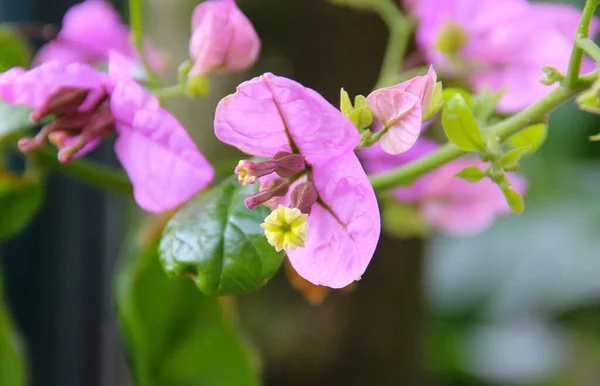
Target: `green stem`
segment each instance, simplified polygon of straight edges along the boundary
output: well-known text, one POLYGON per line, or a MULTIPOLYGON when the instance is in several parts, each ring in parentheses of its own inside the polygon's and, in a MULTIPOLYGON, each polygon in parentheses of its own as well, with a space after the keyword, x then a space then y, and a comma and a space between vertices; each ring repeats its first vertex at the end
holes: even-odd
POLYGON ((81 160, 75 160, 67 164, 63 164, 58 161, 56 152, 48 146, 30 154, 38 165, 53 170, 57 171, 72 178, 88 184, 115 192, 132 196, 133 191, 132 186, 126 174, 122 172, 89 161, 81 160))
POLYGON ((132 31, 134 43, 148 77, 150 85, 154 88, 156 88, 160 85, 160 81, 150 64, 144 48, 144 42, 142 18, 142 0, 129 0, 130 26, 132 31))
MULTIPOLYGON (((584 50, 577 45, 575 45, 571 54, 565 82, 565 86, 572 89, 575 88, 580 74, 581 66, 584 54, 584 50)), ((593 17, 596 8, 600 2, 600 0, 587 0, 580 21, 576 34, 576 39, 587 38, 589 35, 589 26, 593 17)))
MULTIPOLYGON (((582 90, 589 86, 589 76, 584 77, 588 82, 578 82, 574 90, 563 87, 556 88, 535 104, 503 121, 488 128, 490 136, 498 137, 501 141, 515 134, 540 118, 548 114, 557 107, 568 100, 582 90)), ((370 179, 375 190, 385 190, 395 187, 409 184, 420 176, 468 153, 460 149, 452 143, 448 143, 432 153, 416 161, 407 164, 393 171, 373 176, 370 179)))
POLYGON ((177 85, 171 86, 163 88, 152 90, 152 92, 156 97, 161 98, 166 98, 178 96, 183 95, 185 92, 185 85, 183 84, 179 84, 177 85))
POLYGON ((375 88, 379 88, 389 86, 389 83, 395 79, 399 71, 406 52, 410 36, 415 26, 415 20, 404 15, 393 0, 381 0, 373 3, 373 10, 378 13, 387 26, 390 34, 378 81, 375 88))
POLYGON ((591 39, 587 38, 580 38, 576 40, 576 45, 580 48, 599 64, 600 62, 600 49, 591 39))

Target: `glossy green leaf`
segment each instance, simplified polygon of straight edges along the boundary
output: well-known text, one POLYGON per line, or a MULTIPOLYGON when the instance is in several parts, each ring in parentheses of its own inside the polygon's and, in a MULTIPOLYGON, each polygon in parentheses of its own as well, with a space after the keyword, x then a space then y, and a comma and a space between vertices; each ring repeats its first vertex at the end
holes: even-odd
POLYGON ((199 289, 207 295, 224 295, 245 293, 262 287, 277 271, 283 260, 284 252, 277 252, 268 242, 260 225, 271 211, 267 207, 261 206, 252 210, 245 208, 244 198, 257 192, 258 184, 242 186, 232 176, 210 191, 196 197, 186 204, 167 225, 160 246, 160 256, 163 267, 170 276, 193 276, 199 289))
POLYGON ((532 154, 536 152, 541 146, 544 142, 547 136, 547 124, 543 123, 539 123, 528 127, 516 134, 512 136, 508 139, 508 143, 515 148, 520 148, 530 146, 528 154, 532 154))
POLYGON ((523 199, 519 193, 509 188, 503 188, 502 190, 509 206, 512 211, 518 213, 522 213, 524 209, 524 203, 523 199))
POLYGON ((458 93, 447 101, 443 109, 442 120, 444 130, 450 141, 460 148, 467 151, 484 151, 484 142, 481 133, 473 115, 463 97, 458 93))
POLYGON ((120 323, 127 349, 133 376, 137 386, 191 386, 195 385, 226 386, 259 386, 259 377, 252 354, 242 342, 242 338, 232 322, 226 319, 218 298, 205 296, 198 291, 191 280, 183 278, 169 279, 161 268, 157 251, 160 234, 145 241, 134 240, 127 249, 116 283, 116 301, 120 323))
POLYGON ((28 67, 31 57, 31 49, 27 43, 19 34, 9 27, 4 26, 0 26, 0 72, 3 72, 13 67, 28 67))
POLYGON ((518 148, 511 150, 505 154, 500 158, 500 164, 504 169, 509 170, 514 170, 518 167, 520 159, 530 150, 531 146, 526 146, 518 148))
POLYGON ((465 167, 461 172, 455 174, 455 176, 463 179, 469 182, 475 183, 479 181, 487 176, 487 172, 483 171, 476 166, 465 167))
POLYGON ((23 229, 37 212, 42 201, 43 195, 43 188, 41 182, 36 178, 25 177, 21 178, 0 169, 0 241, 11 237, 23 229))
POLYGON ((8 308, 4 303, 3 285, 1 271, 0 274, 0 385, 15 386, 27 386, 26 356, 19 336, 10 317, 8 308))
POLYGON ((0 121, 0 144, 6 139, 32 128, 34 125, 29 118, 30 114, 32 110, 25 107, 15 106, 11 106, 1 101, 0 102, 0 117, 3 117, 0 121))

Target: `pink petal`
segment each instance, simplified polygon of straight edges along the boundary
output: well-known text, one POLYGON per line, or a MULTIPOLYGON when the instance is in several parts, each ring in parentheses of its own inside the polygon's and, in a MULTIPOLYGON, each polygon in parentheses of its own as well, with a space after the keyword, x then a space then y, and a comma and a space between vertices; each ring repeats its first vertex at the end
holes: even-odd
POLYGON ((80 108, 81 112, 87 109, 92 101, 97 101, 98 97, 103 91, 103 85, 105 78, 90 66, 78 63, 73 63, 65 66, 57 62, 47 62, 28 71, 20 69, 12 69, 0 75, 0 98, 9 104, 22 105, 34 109, 42 107, 50 95, 54 93, 60 88, 67 86, 86 88, 91 90, 87 100, 80 108))
POLYGON ((117 84, 111 99, 111 109, 117 121, 115 125, 118 133, 115 149, 118 157, 130 178, 134 188, 134 196, 138 204, 144 209, 151 212, 161 212, 179 206, 212 182, 214 174, 213 170, 180 123, 164 109, 160 108, 155 98, 147 94, 140 86, 133 82, 117 84))
POLYGON ((293 267, 304 278, 314 284, 328 286, 334 288, 341 288, 360 278, 366 269, 374 253, 380 234, 380 220, 378 204, 372 187, 357 158, 353 153, 345 153, 322 165, 313 166, 314 181, 321 200, 327 205, 315 204, 308 219, 309 227, 307 240, 304 248, 286 251, 293 267))
POLYGON ((78 47, 56 40, 42 46, 38 51, 32 63, 33 68, 47 62, 52 61, 56 61, 64 65, 72 63, 91 63, 93 58, 89 54, 78 47))
POLYGON ((290 139, 309 163, 318 163, 351 151, 360 141, 360 137, 355 127, 348 118, 343 115, 320 95, 292 80, 268 73, 239 85, 236 93, 222 99, 217 107, 214 124, 216 137, 223 142, 234 146, 246 153, 257 156, 270 157, 279 151, 292 151, 290 139))
POLYGON ((422 117, 420 96, 415 96, 408 92, 401 91, 392 87, 373 91, 367 98, 367 104, 379 122, 389 126, 387 133, 383 134, 380 140, 381 147, 387 152, 391 154, 399 154, 405 152, 411 148, 418 138, 421 131, 421 121, 422 117))

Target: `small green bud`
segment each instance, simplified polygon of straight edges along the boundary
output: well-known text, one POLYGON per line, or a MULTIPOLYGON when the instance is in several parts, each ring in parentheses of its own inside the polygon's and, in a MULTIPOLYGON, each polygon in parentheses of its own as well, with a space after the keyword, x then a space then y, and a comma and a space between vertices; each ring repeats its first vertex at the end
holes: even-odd
POLYGON ((203 76, 196 76, 188 79, 186 83, 185 90, 185 94, 189 97, 201 97, 206 95, 210 90, 210 83, 209 79, 203 76))
POLYGON ((348 93, 342 88, 341 87, 340 94, 340 110, 344 115, 349 116, 353 109, 352 103, 348 93))
POLYGON ((553 85, 554 83, 561 82, 565 79, 564 75, 556 68, 551 66, 542 66, 542 70, 544 74, 540 80, 541 83, 547 85, 553 85))
POLYGON ((193 66, 192 62, 190 61, 186 61, 182 63, 181 63, 179 67, 178 68, 178 80, 180 84, 184 84, 186 82, 187 78, 189 72, 193 66))

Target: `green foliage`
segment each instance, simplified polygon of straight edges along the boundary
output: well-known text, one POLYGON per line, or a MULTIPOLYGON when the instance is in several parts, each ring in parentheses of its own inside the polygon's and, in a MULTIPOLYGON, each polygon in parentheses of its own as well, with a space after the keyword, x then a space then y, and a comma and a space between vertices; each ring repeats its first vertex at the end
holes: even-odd
POLYGON ((38 210, 41 204, 43 196, 43 188, 40 179, 28 176, 22 178, 4 171, 0 168, 0 241, 7 239, 14 235, 23 229, 32 218, 38 210))
POLYGON ((139 386, 254 386, 260 383, 251 353, 243 344, 239 333, 223 313, 218 298, 203 296, 190 280, 182 278, 168 279, 160 265, 157 250, 160 237, 158 233, 144 241, 133 240, 127 249, 122 268, 118 274, 116 285, 116 300, 121 327, 123 331, 134 378, 139 386))
POLYGON ((519 193, 509 188, 503 188, 502 190, 504 195, 511 210, 516 213, 522 213, 524 209, 524 203, 523 199, 519 193))
POLYGON ((443 89, 442 94, 442 98, 444 102, 448 102, 451 99, 457 94, 459 94, 466 102, 470 108, 473 104, 473 96, 467 91, 463 89, 451 87, 452 88, 449 88, 443 89))
POLYGON ((368 128, 373 122, 373 115, 366 103, 366 98, 362 95, 356 95, 355 100, 354 107, 347 92, 342 87, 340 95, 340 111, 349 118, 358 129, 361 130, 368 128))
POLYGON ((1 271, 0 274, 0 385, 13 386, 25 386, 27 383, 27 375, 25 354, 19 337, 14 327, 7 308, 3 301, 3 285, 1 271))
POLYGON ((536 152, 541 146, 544 142, 547 136, 547 130, 548 132, 547 124, 543 123, 539 123, 528 127, 519 132, 508 139, 508 143, 515 148, 521 148, 529 146, 527 154, 532 154, 536 152))
POLYGON ((487 176, 487 172, 483 171, 476 166, 472 166, 464 168, 461 172, 454 175, 469 182, 474 183, 478 182, 487 176))
POLYGON ((260 225, 270 212, 268 208, 261 206, 252 210, 246 208, 244 201, 246 197, 257 192, 258 184, 242 186, 232 176, 210 191, 195 197, 183 207, 167 225, 160 246, 160 258, 166 272, 172 276, 193 276, 199 289, 207 295, 227 295, 245 293, 262 287, 277 271, 283 260, 284 252, 277 252, 268 242, 260 225))
POLYGON ((31 59, 31 49, 23 38, 12 29, 5 26, 0 26, 0 51, 3 55, 0 55, 0 72, 3 72, 13 67, 27 67, 31 59))
POLYGON ((531 146, 526 146, 524 147, 516 148, 509 151, 500 158, 499 162, 502 168, 506 170, 516 170, 518 167, 520 159, 530 150, 531 146))
POLYGON ((467 103, 460 93, 455 93, 446 103, 443 110, 442 119, 443 128, 451 142, 463 150, 468 151, 485 151, 484 142, 481 133, 473 115, 471 112, 467 103))

